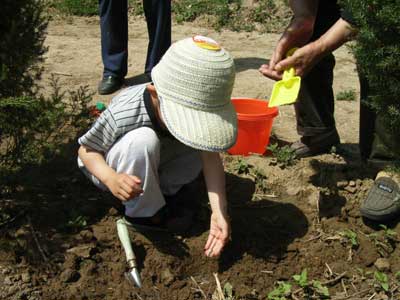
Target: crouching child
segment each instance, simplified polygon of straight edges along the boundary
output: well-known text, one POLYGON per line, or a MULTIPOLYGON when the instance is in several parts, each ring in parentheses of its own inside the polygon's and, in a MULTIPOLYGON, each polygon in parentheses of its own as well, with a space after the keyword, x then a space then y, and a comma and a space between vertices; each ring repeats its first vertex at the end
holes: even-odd
POLYGON ((219 152, 225 151, 235 143, 237 134, 237 123, 236 114, 231 102, 231 96, 235 75, 234 65, 232 57, 214 41, 208 38, 198 36, 184 39, 173 44, 152 71, 152 83, 129 87, 116 96, 87 133, 79 138, 78 165, 97 187, 109 191, 125 205, 125 216, 133 222, 140 222, 145 220, 156 225, 165 223, 161 213, 166 205, 166 199, 174 195, 185 185, 193 181, 202 170, 206 183, 211 209, 210 231, 204 250, 205 255, 212 257, 220 254, 228 240, 230 235, 230 226, 227 211, 227 204, 225 188, 225 175, 219 152))

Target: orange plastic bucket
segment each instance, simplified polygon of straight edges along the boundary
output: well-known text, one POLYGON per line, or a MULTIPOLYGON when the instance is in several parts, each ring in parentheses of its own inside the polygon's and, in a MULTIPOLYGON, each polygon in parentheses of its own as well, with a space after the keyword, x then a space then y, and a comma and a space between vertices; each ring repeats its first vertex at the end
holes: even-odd
POLYGON ((228 149, 228 153, 235 155, 248 155, 252 153, 264 154, 269 143, 272 126, 274 118, 278 115, 278 107, 268 107, 268 101, 249 98, 233 98, 232 102, 237 113, 238 121, 238 135, 236 143, 232 148, 228 149))

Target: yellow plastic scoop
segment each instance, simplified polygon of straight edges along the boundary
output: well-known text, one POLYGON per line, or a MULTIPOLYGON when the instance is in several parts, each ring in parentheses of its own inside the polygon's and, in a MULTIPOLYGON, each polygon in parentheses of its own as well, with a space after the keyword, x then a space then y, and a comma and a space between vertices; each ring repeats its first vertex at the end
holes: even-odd
MULTIPOLYGON (((267 107, 273 107, 282 105, 286 105, 294 103, 297 99, 301 84, 301 77, 295 75, 295 70, 292 66, 291 68, 285 70, 283 74, 282 80, 279 81, 274 84, 271 96, 267 107)), ((287 55, 288 56, 292 55, 296 50, 295 48, 289 51, 287 55)))

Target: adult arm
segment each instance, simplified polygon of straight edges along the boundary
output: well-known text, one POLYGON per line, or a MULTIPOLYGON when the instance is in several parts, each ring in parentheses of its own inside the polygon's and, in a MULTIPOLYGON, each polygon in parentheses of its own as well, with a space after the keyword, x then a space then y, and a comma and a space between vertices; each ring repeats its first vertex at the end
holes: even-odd
POLYGON ((289 4, 293 12, 293 17, 289 25, 284 32, 278 42, 271 58, 269 64, 265 64, 260 67, 260 72, 264 75, 272 79, 278 80, 281 79, 281 73, 275 70, 275 65, 283 59, 285 58, 286 54, 291 48, 304 46, 309 41, 313 33, 318 6, 318 0, 290 0, 289 4))
POLYGON ((315 64, 325 56, 335 50, 354 37, 355 31, 349 23, 343 19, 339 19, 328 31, 317 40, 308 44, 301 48, 300 48, 291 56, 282 60, 275 65, 275 70, 280 73, 284 70, 290 67, 294 67, 296 71, 296 75, 301 76, 305 75, 315 64))
POLYGON ((78 151, 78 155, 88 171, 101 181, 111 192, 116 197, 122 201, 126 201, 140 195, 143 191, 141 187, 141 179, 135 176, 116 172, 115 170, 108 166, 102 153, 98 151, 82 145, 78 151))
POLYGON ((225 175, 223 165, 219 153, 213 152, 202 152, 201 154, 203 165, 203 172, 207 188, 211 208, 212 212, 210 222, 210 232, 204 249, 205 255, 210 257, 217 256, 222 252, 223 248, 229 239, 230 233, 230 226, 227 211, 227 206, 225 184, 225 175))

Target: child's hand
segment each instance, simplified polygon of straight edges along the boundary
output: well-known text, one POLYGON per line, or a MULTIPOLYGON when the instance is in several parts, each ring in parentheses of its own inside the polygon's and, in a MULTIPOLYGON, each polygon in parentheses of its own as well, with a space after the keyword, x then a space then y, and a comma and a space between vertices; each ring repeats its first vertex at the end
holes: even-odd
POLYGON ((210 225, 210 229, 209 236, 204 249, 206 256, 211 257, 220 255, 224 247, 229 240, 230 236, 230 225, 227 217, 222 214, 217 214, 213 213, 211 216, 210 225))
POLYGON ((122 173, 116 173, 106 184, 109 189, 115 197, 122 201, 126 201, 136 197, 143 193, 143 189, 141 187, 141 179, 135 176, 122 173))

